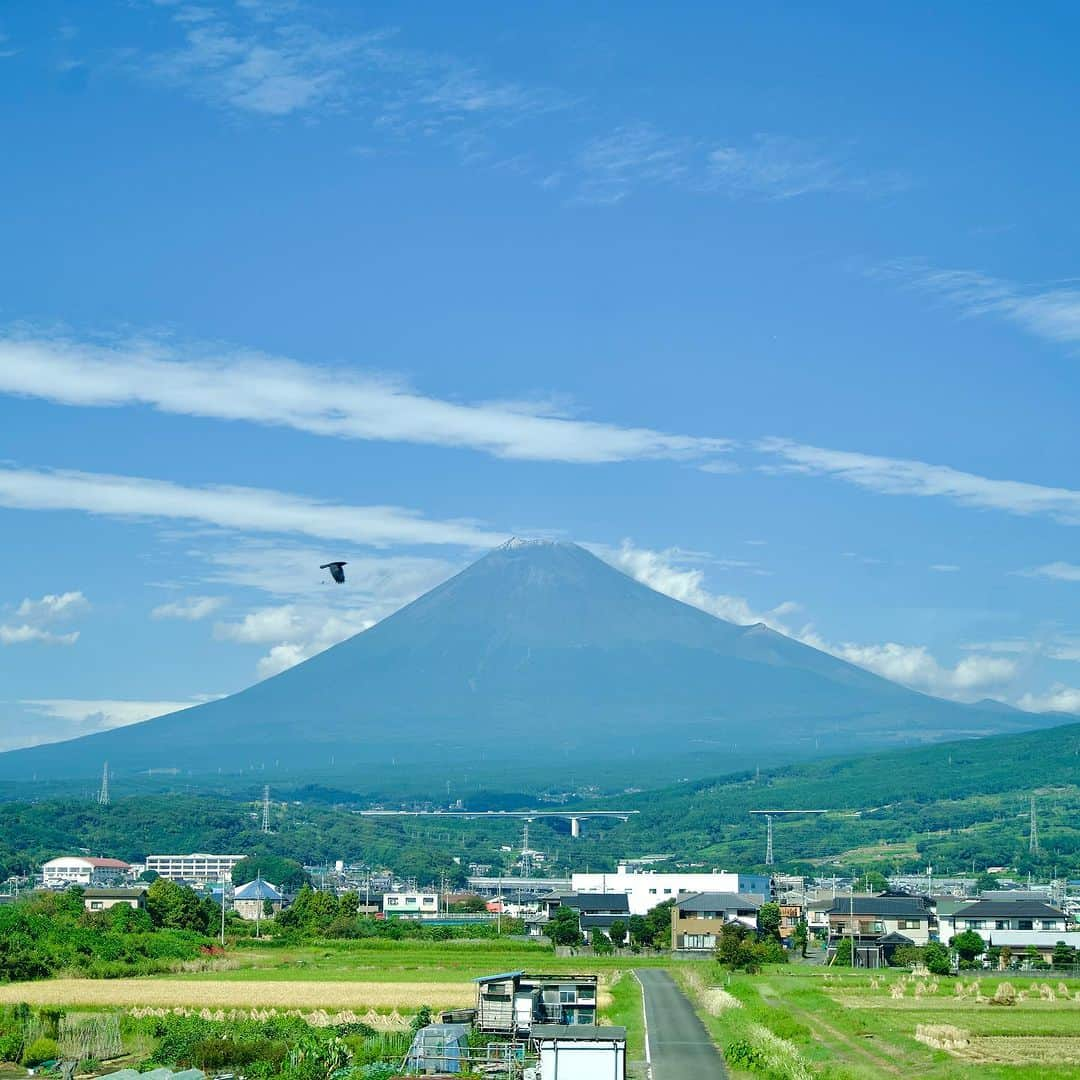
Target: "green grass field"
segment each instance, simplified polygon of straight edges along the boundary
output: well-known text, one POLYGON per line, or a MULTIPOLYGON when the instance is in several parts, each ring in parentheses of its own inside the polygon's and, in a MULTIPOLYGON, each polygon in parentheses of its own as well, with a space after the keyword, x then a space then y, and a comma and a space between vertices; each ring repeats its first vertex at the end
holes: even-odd
POLYGON ((479 976, 515 969, 556 973, 608 973, 640 966, 665 966, 665 958, 617 957, 555 957, 552 947, 519 940, 396 941, 365 939, 358 941, 335 941, 286 947, 243 948, 230 952, 230 967, 223 970, 195 972, 167 977, 201 981, 266 981, 468 982, 479 976))
POLYGON ((1080 999, 1080 982, 1059 989, 1058 979, 985 978, 978 980, 917 979, 898 972, 837 974, 799 966, 772 969, 758 976, 720 976, 715 965, 705 964, 676 967, 676 977, 692 996, 711 1034, 728 1056, 734 1075, 741 1075, 737 1058, 747 1065, 746 1077, 766 1073, 795 1080, 820 1077, 829 1080, 863 1080, 894 1076, 919 1076, 934 1080, 956 1080, 974 1075, 991 1080, 1033 1080, 1037 1078, 1080 1078, 1080 999), (998 985, 1005 980, 1021 993, 1013 1006, 990 1004, 998 985))

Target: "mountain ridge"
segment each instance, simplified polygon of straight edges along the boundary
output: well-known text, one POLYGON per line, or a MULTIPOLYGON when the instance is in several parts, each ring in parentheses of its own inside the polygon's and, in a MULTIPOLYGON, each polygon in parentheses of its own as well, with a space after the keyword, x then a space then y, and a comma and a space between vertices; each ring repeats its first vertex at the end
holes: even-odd
POLYGON ((571 542, 513 539, 364 632, 239 693, 131 726, 0 755, 0 774, 92 775, 106 758, 114 769, 178 768, 196 774, 267 767, 346 769, 409 763, 465 769, 525 760, 559 769, 571 762, 713 752, 812 756, 843 748, 857 750, 1040 727, 1060 720, 947 702, 908 689, 758 624, 740 626, 654 591, 571 542))

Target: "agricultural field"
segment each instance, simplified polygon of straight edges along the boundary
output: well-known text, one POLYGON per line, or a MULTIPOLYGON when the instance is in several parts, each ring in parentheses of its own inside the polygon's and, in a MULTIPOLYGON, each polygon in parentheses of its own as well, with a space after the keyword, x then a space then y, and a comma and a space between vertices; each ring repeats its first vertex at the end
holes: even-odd
POLYGON ((727 1058, 733 1076, 769 1074, 799 1080, 865 1080, 916 1075, 936 1080, 959 1080, 974 1073, 987 1080, 1032 1080, 1038 1078, 1080 1078, 1080 981, 1061 982, 1049 972, 1045 978, 932 978, 887 971, 881 974, 811 971, 801 967, 777 968, 755 976, 721 975, 714 964, 678 966, 674 975, 694 1001, 708 1028, 727 1058))
MULTIPOLYGON (((517 968, 554 972, 595 972, 601 976, 598 1004, 602 1022, 627 1026, 630 1059, 638 1064, 645 1057, 641 987, 628 969, 628 958, 556 957, 552 949, 524 942, 490 941, 395 942, 367 940, 286 947, 269 945, 236 949, 214 960, 217 970, 116 979, 56 978, 0 985, 0 1018, 5 1017, 23 1050, 34 1045, 35 1025, 80 1022, 93 1026, 111 1022, 122 1038, 122 1050, 108 1055, 112 1064, 179 1063, 233 1067, 255 1053, 263 1064, 297 1040, 296 1027, 318 1033, 318 1046, 333 1047, 335 1038, 345 1038, 356 1064, 388 1057, 399 1060, 408 1045, 410 1027, 431 1011, 474 1004, 476 976, 517 968)), ((63 1041, 59 1030, 48 1030, 47 1039, 63 1041)), ((643 1076, 641 1063, 630 1074, 643 1076)), ((0 1058, 5 1037, 0 1029, 0 1058)))
MULTIPOLYGON (((595 972, 601 976, 600 1010, 612 1007, 611 989, 626 974, 627 984, 620 990, 618 1023, 640 1024, 640 991, 628 976, 629 957, 557 957, 549 946, 511 940, 394 941, 367 939, 351 942, 336 941, 283 947, 271 945, 230 950, 227 956, 214 959, 212 970, 196 970, 157 976, 105 979, 61 978, 0 985, 0 1006, 24 1002, 35 1007, 216 1010, 353 1011, 371 1021, 373 1013, 409 1017, 422 1006, 438 1009, 471 1006, 475 1000, 475 977, 516 968, 554 973, 595 972)), ((633 966, 661 964, 663 959, 634 957, 633 966)))

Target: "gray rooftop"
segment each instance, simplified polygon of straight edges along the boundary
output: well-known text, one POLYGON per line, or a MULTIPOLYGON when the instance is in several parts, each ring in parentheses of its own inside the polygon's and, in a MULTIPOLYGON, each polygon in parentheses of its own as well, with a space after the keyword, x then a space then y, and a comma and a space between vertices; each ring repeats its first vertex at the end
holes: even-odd
POLYGON ((531 1029, 531 1037, 538 1040, 592 1041, 626 1041, 626 1027, 610 1025, 533 1025, 531 1029))
POLYGON ((743 909, 758 910, 765 901, 763 896, 756 894, 712 892, 702 892, 680 898, 677 902, 678 911, 700 912, 725 911, 743 909))
POLYGON ((827 914, 840 916, 853 914, 857 916, 868 915, 878 915, 890 917, 923 919, 929 917, 929 913, 924 903, 920 898, 910 897, 857 897, 838 897, 828 910, 827 914))

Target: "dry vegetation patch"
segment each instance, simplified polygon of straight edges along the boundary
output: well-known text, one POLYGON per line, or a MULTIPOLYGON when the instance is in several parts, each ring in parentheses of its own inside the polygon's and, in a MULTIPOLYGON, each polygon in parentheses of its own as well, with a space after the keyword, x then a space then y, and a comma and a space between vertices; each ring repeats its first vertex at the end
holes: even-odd
POLYGON ((435 1008, 466 1007, 474 1003, 475 989, 471 983, 409 982, 388 982, 210 981, 193 981, 153 978, 107 980, 60 979, 0 986, 0 1005, 24 1002, 38 1006, 88 1006, 222 1008, 274 1008, 288 1010, 344 1009, 349 1008, 378 1009, 403 1008, 410 1011, 424 1004, 435 1008))
POLYGON ((1063 1036, 979 1036, 973 1037, 967 1045, 956 1049, 944 1047, 957 1056, 967 1060, 986 1064, 1041 1065, 1053 1066, 1067 1064, 1080 1064, 1080 1037, 1063 1036))

